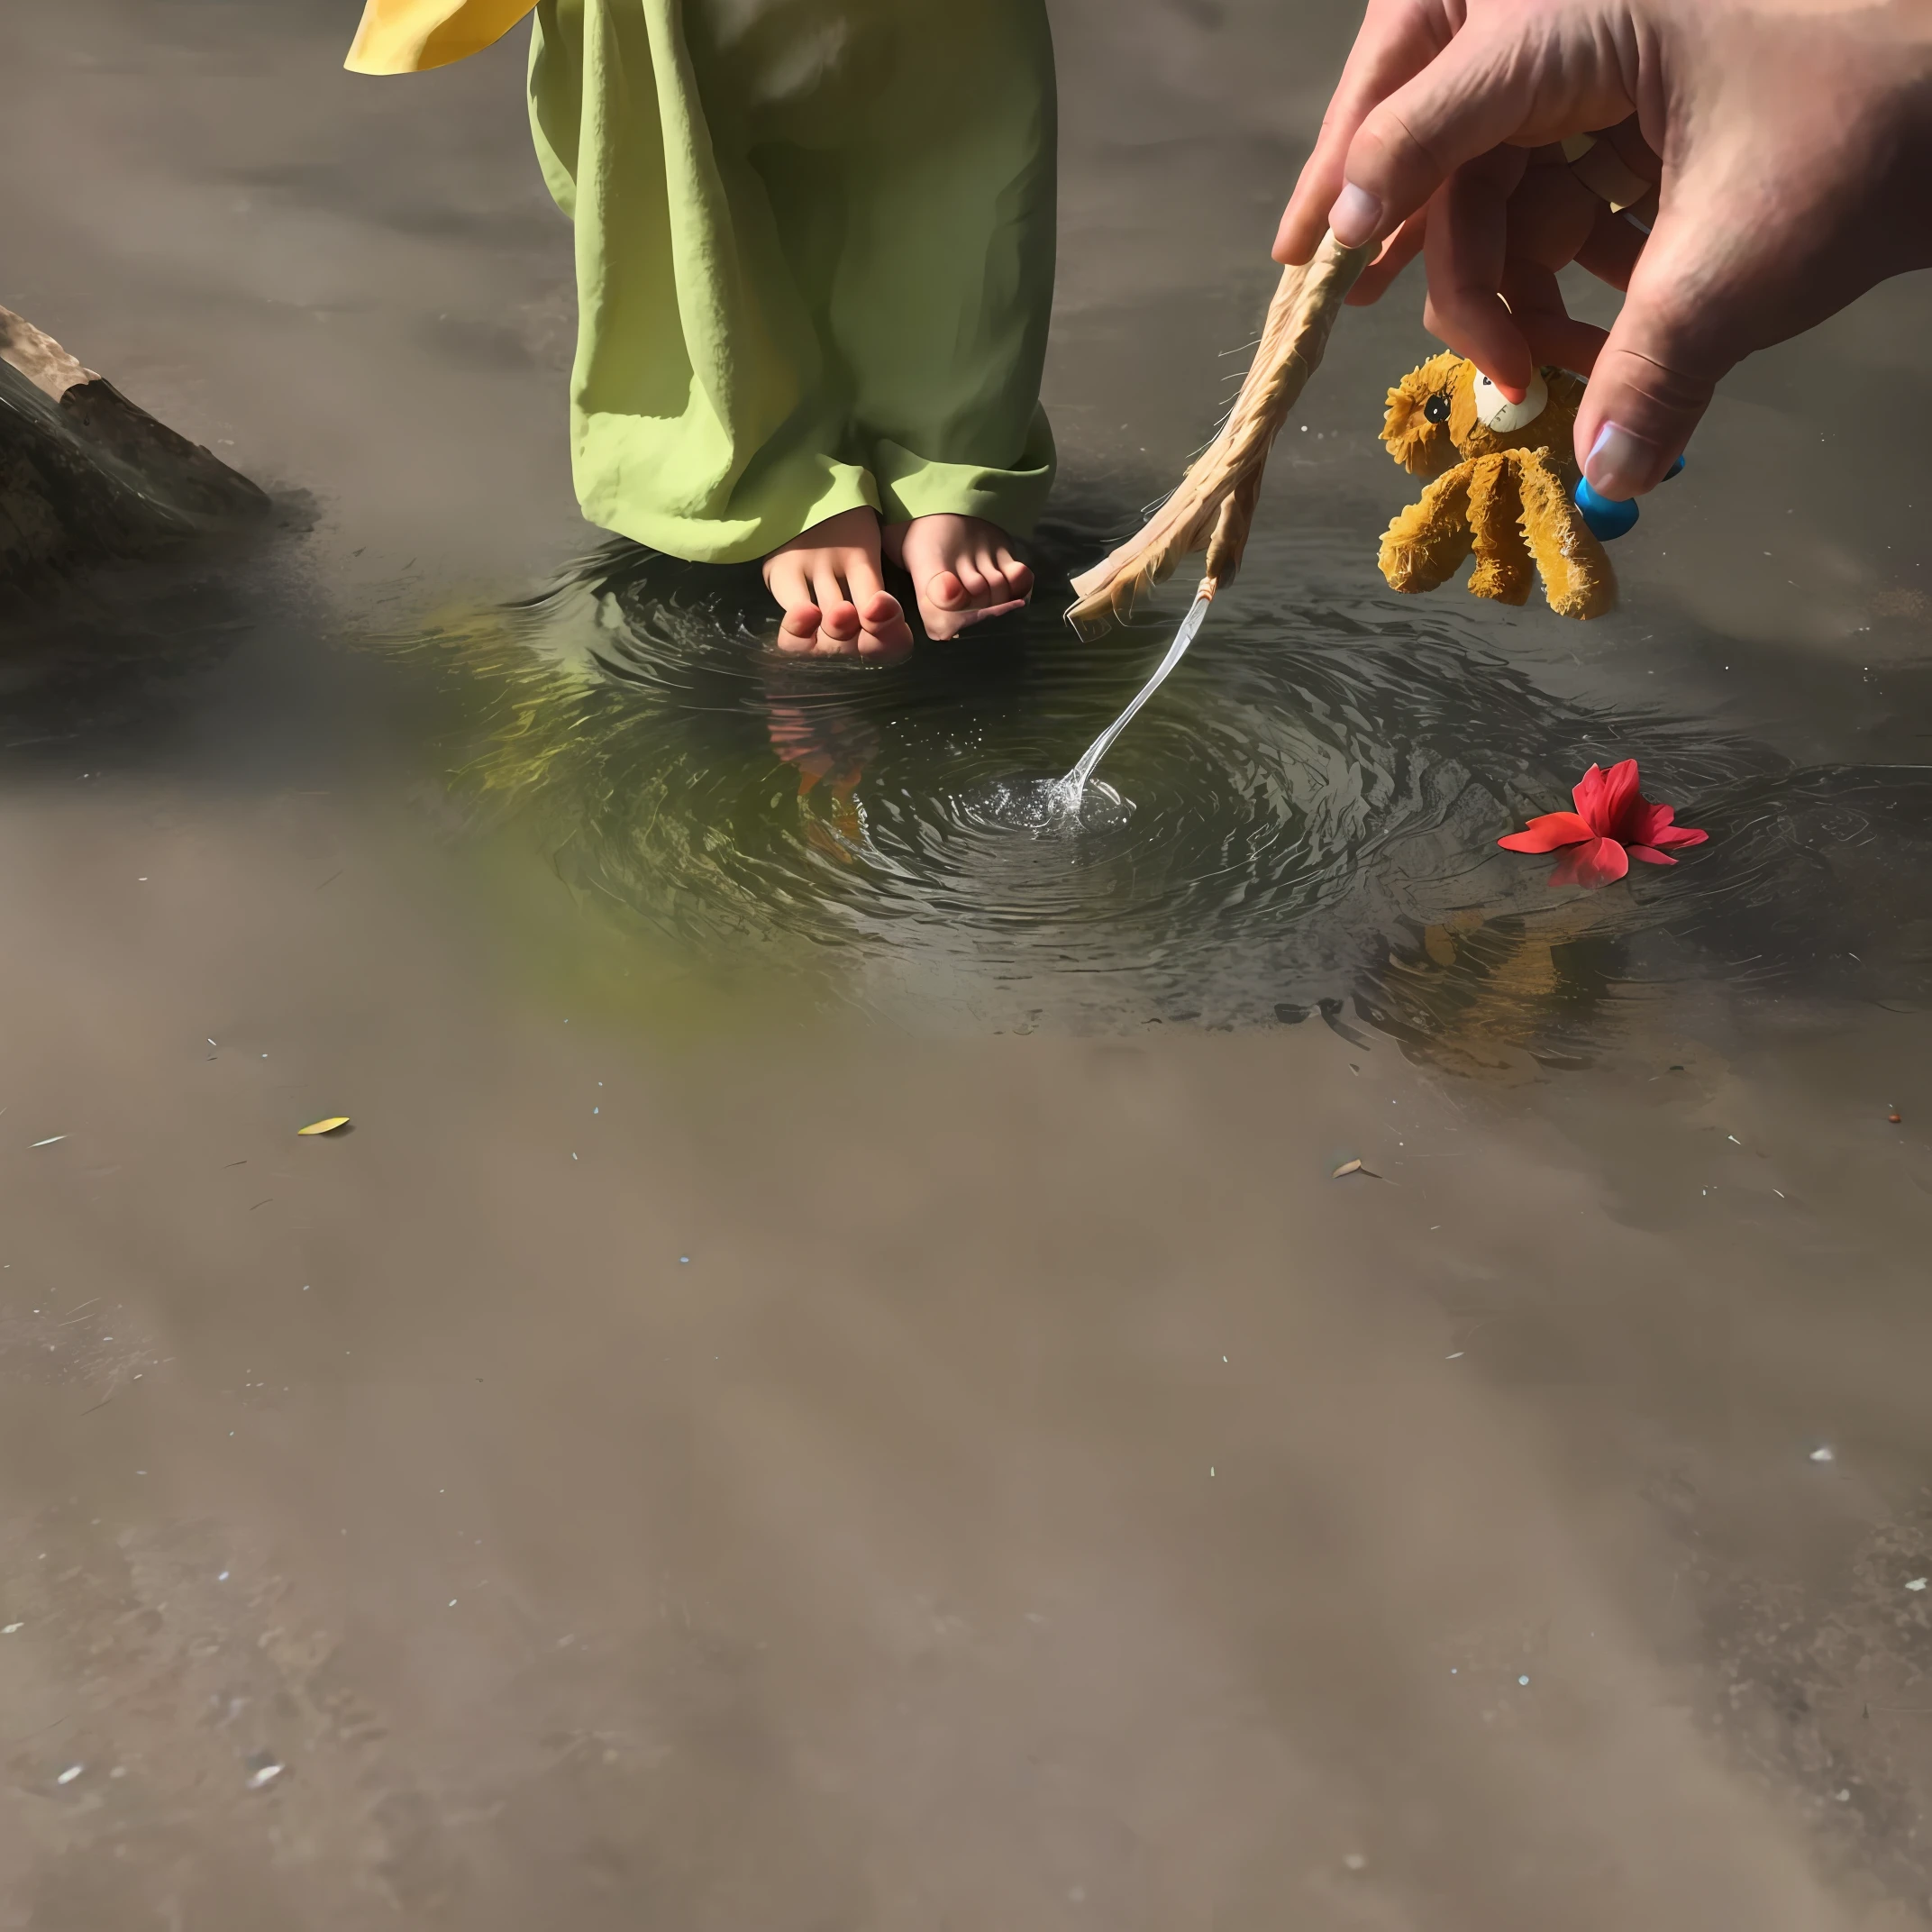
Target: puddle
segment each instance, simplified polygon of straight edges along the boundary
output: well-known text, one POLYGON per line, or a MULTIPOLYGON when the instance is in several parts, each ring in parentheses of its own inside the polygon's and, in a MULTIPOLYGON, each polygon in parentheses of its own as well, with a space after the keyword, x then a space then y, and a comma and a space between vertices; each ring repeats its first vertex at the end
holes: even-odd
POLYGON ((1066 816, 1056 788, 1168 650, 1186 579, 1132 632, 1083 642, 1059 621, 1067 578, 1132 526, 1213 422, 1274 278, 1261 254, 1354 10, 1053 0, 1064 90, 1063 263, 1048 398, 1067 462, 1033 611, 887 670, 779 659, 757 578, 588 545, 565 475, 570 251, 524 150, 518 46, 407 85, 341 77, 342 8, 324 1, 77 0, 0 22, 0 124, 19 178, 63 184, 0 205, 1 298, 275 493, 282 515, 251 548, 110 575, 6 632, 0 655, 0 1922, 36 1927, 927 1927, 1368 1925, 1476 1932, 1891 1932, 1930 1923, 1926 1308, 1932 933, 1932 604, 1909 431, 1927 408, 1922 278, 1737 373, 1681 481, 1617 550, 1625 607, 1598 624, 1385 591, 1375 540, 1413 489, 1374 442, 1382 390, 1426 351, 1411 301, 1350 314, 1278 450, 1244 572, 1066 816), (1711 842, 1605 892, 1562 891, 1495 839, 1621 756, 1711 842))
MULTIPOLYGON (((1134 689, 1165 638, 1153 627, 1083 642, 1056 621, 1065 561, 1092 552, 1092 528, 1050 529, 1041 607, 967 643, 925 649, 905 671, 791 662, 776 654, 755 576, 703 571, 623 546, 603 552, 544 596, 383 647, 435 677, 437 706, 463 722, 429 743, 473 825, 518 830, 582 894, 623 911, 714 967, 756 951, 814 962, 833 997, 916 1023, 1007 1025, 1023 1014, 1077 1025, 1253 1025, 1374 985, 1429 933, 1525 930, 1581 956, 1599 983, 1718 980, 1741 995, 1781 982, 1817 994, 1858 988, 1911 1003, 1924 995, 1923 968, 1859 912, 1873 869, 1924 877, 1932 788, 1917 767, 1797 766, 1762 738, 1683 714, 1556 696, 1503 658, 1460 612, 1372 593, 1320 536, 1263 544, 1244 588, 1109 756, 1108 774, 1071 818, 1050 770, 1134 689), (1598 893, 1550 890, 1547 862, 1496 850, 1499 834, 1561 804, 1585 766, 1637 757, 1648 788, 1713 835, 1682 861, 1598 893), (1853 934, 1839 950, 1814 943, 1830 929, 1853 934)), ((1576 1031, 1576 1005, 1552 998, 1549 1015, 1576 1031)), ((1372 1024, 1405 997, 1398 990, 1362 1009, 1372 1024)))

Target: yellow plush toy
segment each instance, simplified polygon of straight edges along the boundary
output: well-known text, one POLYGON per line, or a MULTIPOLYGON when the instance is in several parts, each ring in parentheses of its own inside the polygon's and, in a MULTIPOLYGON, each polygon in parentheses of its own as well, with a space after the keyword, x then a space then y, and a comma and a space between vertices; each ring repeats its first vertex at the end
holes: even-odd
POLYGON ((1572 451, 1572 429, 1585 385, 1572 374, 1552 369, 1537 373, 1522 404, 1512 404, 1471 361, 1446 351, 1418 367, 1390 391, 1382 440, 1394 458, 1416 475, 1434 478, 1418 501, 1397 515, 1383 538, 1379 561, 1387 581, 1399 592, 1429 591, 1449 579, 1472 549, 1477 561, 1469 584, 1472 594, 1515 605, 1526 603, 1540 570, 1550 607, 1560 615, 1588 619, 1613 608, 1618 592, 1609 559, 1572 498, 1580 478, 1572 451))

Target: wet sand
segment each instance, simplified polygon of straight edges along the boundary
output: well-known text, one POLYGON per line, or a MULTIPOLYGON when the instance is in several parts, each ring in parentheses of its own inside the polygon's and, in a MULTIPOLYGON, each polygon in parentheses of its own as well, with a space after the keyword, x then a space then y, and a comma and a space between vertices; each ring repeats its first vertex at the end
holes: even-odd
MULTIPOLYGON (((1315 904, 1280 1018, 1181 1013, 1135 958, 1114 1010, 1045 1015, 923 939, 904 941, 890 1001, 861 946, 706 952, 571 859, 563 823, 473 780, 476 723, 396 641, 548 585, 588 542, 567 496, 560 403, 569 253, 524 151, 514 48, 414 87, 341 81, 337 8, 85 0, 0 24, 0 135, 25 191, 0 205, 1 298, 288 498, 289 533, 262 551, 113 581, 8 644, 0 847, 8 915, 0 1098, 0 1926, 866 1927, 1903 1928, 1932 1918, 1932 1588, 1927 1406, 1927 886, 1915 450, 1917 280, 1743 373, 1676 488, 1618 552, 1626 610, 1587 632, 1442 594, 1415 621, 1575 718, 1739 748, 1717 840, 1645 922, 1599 928, 1491 875, 1424 922, 1385 863, 1373 914, 1315 904)), ((1057 8, 1068 105, 1062 295, 1051 393, 1080 515, 1130 514, 1194 443, 1272 273, 1260 256, 1344 41, 1339 8, 1294 26, 1262 5, 1057 8)), ((1246 607, 1333 611, 1406 488, 1374 445, 1374 398, 1426 345, 1399 300, 1342 334, 1280 468, 1246 607)), ((1175 680, 1175 715, 1222 717, 1261 652, 1235 613, 1175 680)))

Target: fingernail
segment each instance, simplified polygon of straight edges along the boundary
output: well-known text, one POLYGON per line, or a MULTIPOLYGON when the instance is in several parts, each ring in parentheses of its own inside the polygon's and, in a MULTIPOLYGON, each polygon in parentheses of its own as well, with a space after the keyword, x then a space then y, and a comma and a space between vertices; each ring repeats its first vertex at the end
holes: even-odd
POLYGON ((1382 203, 1378 197, 1353 183, 1346 183, 1330 211, 1329 225, 1337 241, 1346 247, 1361 247, 1376 234, 1382 214, 1382 203))
POLYGON ((1601 426, 1582 467, 1592 488, 1607 499, 1626 501, 1649 487, 1661 467, 1659 449, 1649 441, 1610 421, 1601 426))

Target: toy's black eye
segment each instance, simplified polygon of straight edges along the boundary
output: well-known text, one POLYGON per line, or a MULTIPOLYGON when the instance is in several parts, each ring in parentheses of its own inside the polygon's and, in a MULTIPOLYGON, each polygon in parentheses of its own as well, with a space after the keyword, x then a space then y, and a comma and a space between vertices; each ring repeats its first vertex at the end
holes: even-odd
POLYGON ((1447 421, 1451 413, 1451 399, 1445 393, 1430 396, 1424 406, 1424 414, 1426 421, 1433 424, 1442 424, 1447 421))

